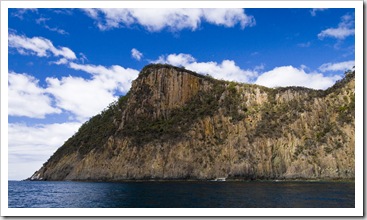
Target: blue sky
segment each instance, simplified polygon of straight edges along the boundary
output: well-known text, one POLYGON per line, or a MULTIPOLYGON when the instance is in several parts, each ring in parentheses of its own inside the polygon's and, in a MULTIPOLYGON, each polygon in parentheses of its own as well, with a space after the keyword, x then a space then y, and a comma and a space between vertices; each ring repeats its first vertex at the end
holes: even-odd
POLYGON ((149 63, 167 63, 184 67, 202 74, 209 74, 216 78, 263 85, 271 87, 284 86, 303 86, 318 89, 327 89, 343 76, 344 71, 354 66, 355 54, 355 9, 262 9, 250 8, 243 9, 8 9, 8 110, 9 118, 9 179, 25 179, 34 173, 68 137, 75 133, 81 124, 102 110, 121 95, 126 93, 142 68, 149 63))

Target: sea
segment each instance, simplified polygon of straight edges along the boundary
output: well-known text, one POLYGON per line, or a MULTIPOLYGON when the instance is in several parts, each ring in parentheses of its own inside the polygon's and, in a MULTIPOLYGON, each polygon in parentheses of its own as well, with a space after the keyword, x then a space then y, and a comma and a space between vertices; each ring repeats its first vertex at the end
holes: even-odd
POLYGON ((305 182, 297 181, 293 182, 275 181, 229 181, 221 182, 199 181, 158 181, 136 182, 121 182, 117 183, 105 182, 83 182, 61 181, 57 182, 47 181, 8 181, 8 208, 15 208, 355 208, 355 182, 305 182))

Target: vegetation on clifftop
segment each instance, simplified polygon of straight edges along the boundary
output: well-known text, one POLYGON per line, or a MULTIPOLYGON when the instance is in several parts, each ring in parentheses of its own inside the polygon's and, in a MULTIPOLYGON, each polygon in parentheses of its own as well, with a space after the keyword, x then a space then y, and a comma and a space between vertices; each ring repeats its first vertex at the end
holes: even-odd
POLYGON ((66 141, 50 158, 45 164, 50 163, 55 163, 63 157, 71 154, 77 151, 80 158, 82 158, 91 151, 97 149, 102 149, 105 144, 110 136, 114 135, 118 127, 121 122, 122 113, 125 107, 128 96, 128 93, 124 96, 120 96, 118 100, 112 103, 99 114, 91 118, 82 125, 75 134, 66 141))

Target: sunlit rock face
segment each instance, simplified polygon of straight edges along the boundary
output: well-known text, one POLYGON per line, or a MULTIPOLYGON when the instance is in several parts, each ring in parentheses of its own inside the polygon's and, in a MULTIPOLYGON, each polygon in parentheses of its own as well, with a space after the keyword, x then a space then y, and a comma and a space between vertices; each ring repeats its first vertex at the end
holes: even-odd
POLYGON ((216 80, 184 69, 166 65, 147 65, 134 82, 128 94, 109 106, 100 114, 92 118, 80 128, 78 132, 61 146, 55 153, 30 179, 35 180, 84 180, 113 181, 147 179, 212 179, 223 177, 230 179, 335 179, 354 178, 355 170, 354 83, 355 85, 354 71, 347 73, 344 79, 325 91, 296 87, 278 88, 272 89, 261 86, 216 80))

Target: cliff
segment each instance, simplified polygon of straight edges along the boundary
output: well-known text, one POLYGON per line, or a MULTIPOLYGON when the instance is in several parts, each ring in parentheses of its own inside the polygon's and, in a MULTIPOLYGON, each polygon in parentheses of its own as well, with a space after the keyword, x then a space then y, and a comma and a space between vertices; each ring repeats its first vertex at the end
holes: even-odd
POLYGON ((272 89, 261 86, 216 80, 181 68, 159 64, 145 67, 134 82, 128 94, 109 106, 101 113, 82 125, 78 132, 64 143, 44 165, 29 178, 33 180, 84 180, 113 181, 139 179, 213 179, 219 177, 238 179, 318 179, 353 178, 355 174, 354 161, 355 136, 354 119, 354 70, 346 74, 345 78, 325 91, 294 87, 272 89))

